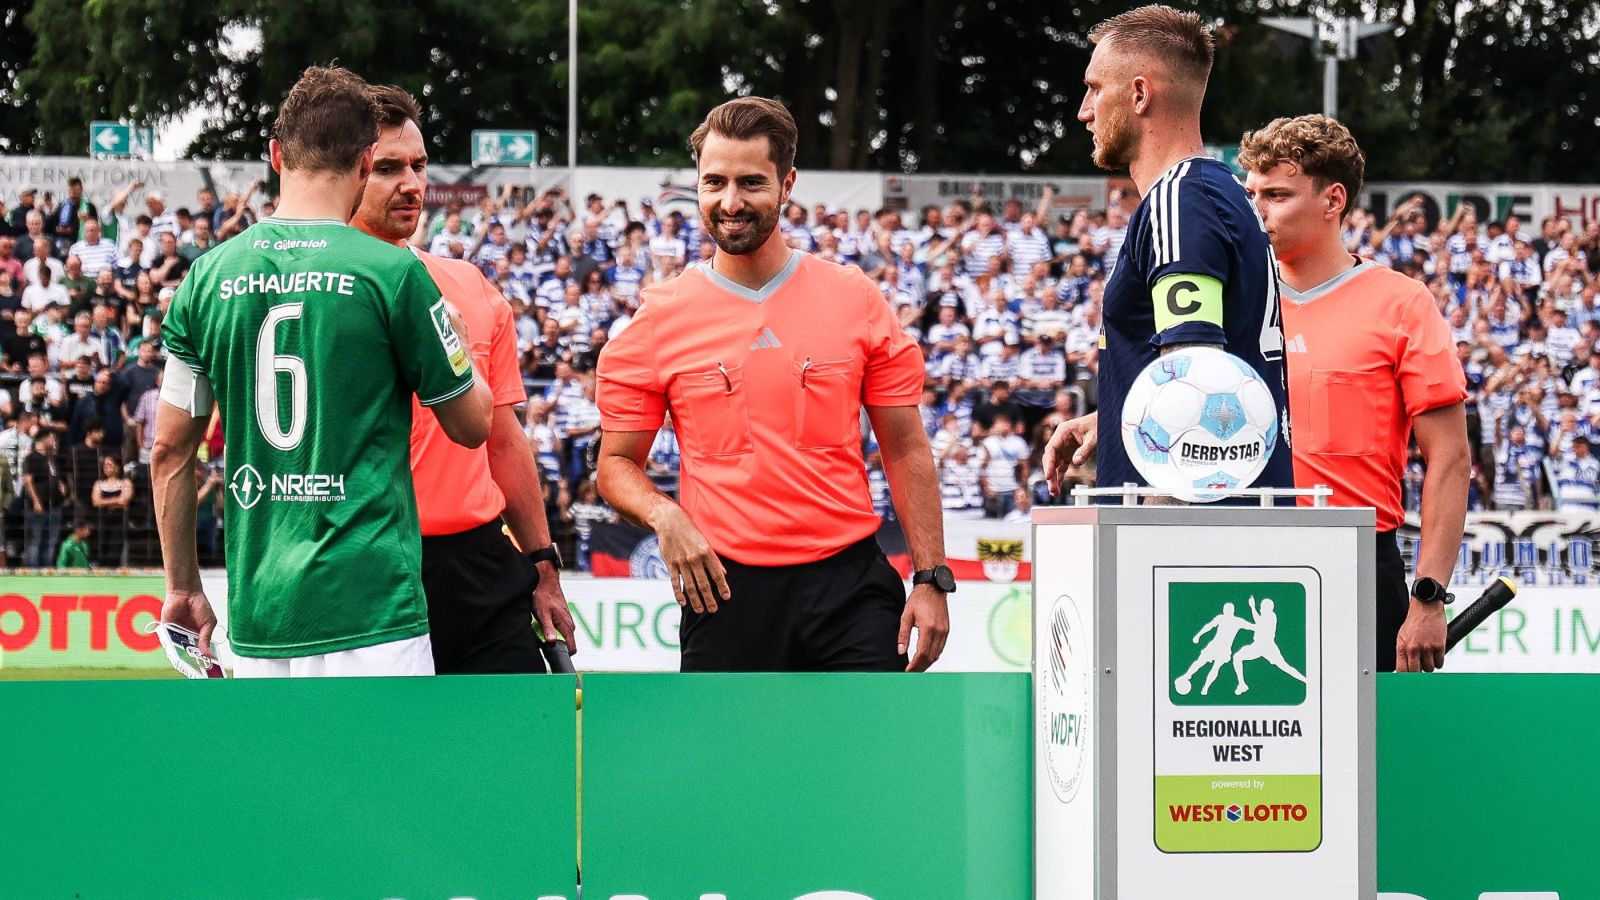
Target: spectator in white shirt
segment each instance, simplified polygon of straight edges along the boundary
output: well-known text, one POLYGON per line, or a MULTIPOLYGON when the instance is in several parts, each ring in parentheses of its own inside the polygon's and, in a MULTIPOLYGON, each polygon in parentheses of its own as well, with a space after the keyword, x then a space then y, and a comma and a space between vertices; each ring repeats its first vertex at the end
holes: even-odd
POLYGON ((55 269, 48 266, 41 266, 36 272, 38 280, 24 289, 21 302, 24 308, 38 313, 47 309, 53 304, 64 308, 71 300, 65 287, 55 282, 55 269))
POLYGON ((978 518, 982 516, 984 495, 981 486, 982 471, 967 444, 960 440, 952 440, 945 447, 939 458, 939 470, 941 497, 941 504, 945 512, 960 518, 978 518))
POLYGON ((985 514, 991 518, 1002 518, 1014 508, 1016 490, 1020 483, 1025 483, 1029 448, 1027 442, 1014 432, 1015 425, 1007 415, 996 416, 990 433, 980 445, 978 462, 982 472, 980 484, 983 494, 985 514))
POLYGON ((99 220, 91 218, 83 222, 83 239, 72 244, 68 254, 79 258, 84 276, 91 279, 95 278, 101 270, 114 267, 117 260, 117 250, 113 243, 102 238, 102 227, 99 220))
POLYGON ((36 241, 33 245, 33 257, 24 263, 23 269, 26 282, 32 285, 39 285, 41 281, 39 273, 43 269, 48 269, 52 277, 51 281, 59 284, 66 272, 62 263, 51 255, 52 249, 50 241, 36 241))
POLYGON ((1559 510, 1592 512, 1600 511, 1600 462, 1593 454, 1591 439, 1584 437, 1575 437, 1556 463, 1556 497, 1559 510))
POLYGON ((65 370, 76 365, 79 359, 90 357, 97 366, 104 364, 106 355, 103 341, 92 333, 93 316, 85 310, 74 317, 74 331, 60 341, 57 357, 59 368, 65 370))
MULTIPOLYGON (((150 234, 158 236, 164 233, 170 233, 176 238, 181 234, 181 229, 176 214, 168 209, 161 194, 153 191, 146 194, 145 200, 151 221, 150 234)), ((147 242, 153 248, 156 241, 147 242)))
POLYGON ((1105 224, 1092 230, 1092 234, 1096 254, 1100 257, 1102 270, 1108 274, 1113 271, 1127 233, 1127 216, 1120 204, 1120 192, 1114 192, 1105 214, 1105 224))
POLYGON ((958 337, 964 336, 970 339, 971 335, 966 325, 958 321, 957 301, 953 296, 947 295, 940 299, 938 321, 928 329, 928 341, 932 346, 935 354, 941 356, 955 350, 955 342, 958 337))
POLYGON ((1589 350, 1587 358, 1587 365, 1573 374, 1570 383, 1570 392, 1582 399, 1589 396, 1600 389, 1600 354, 1589 350))
POLYGON ((1073 319, 1072 312, 1061 307, 1058 296, 1052 292, 1042 298, 1039 308, 1023 321, 1023 334, 1030 338, 1043 334, 1052 335, 1058 342, 1064 340, 1072 327, 1073 319))
POLYGON ((1021 215, 1017 228, 1008 234, 1008 248, 1013 273, 1028 272, 1036 262, 1051 260, 1052 256, 1051 243, 1045 232, 1038 227, 1036 217, 1032 211, 1021 215))
POLYGON ((681 267, 687 260, 687 243, 678 234, 678 224, 675 218, 670 217, 662 222, 661 232, 650 240, 648 245, 652 260, 658 264, 663 261, 669 261, 681 267))
POLYGON ((1582 339, 1577 329, 1570 327, 1567 312, 1559 306, 1549 311, 1549 321, 1545 341, 1558 368, 1563 367, 1573 360, 1574 349, 1582 339))
POLYGON ((963 334, 955 336, 953 350, 941 358, 938 376, 946 386, 963 382, 973 381, 979 377, 983 358, 973 352, 973 341, 970 336, 963 334))
POLYGON ((474 255, 474 263, 487 274, 492 273, 494 265, 497 261, 508 258, 511 244, 504 225, 498 222, 492 222, 487 229, 487 238, 478 248, 474 255))
POLYGON ((470 246, 470 238, 462 232, 461 216, 459 212, 451 212, 446 214, 443 228, 429 243, 428 249, 433 255, 452 259, 464 259, 470 246))
POLYGON ((563 305, 552 312, 562 332, 562 343, 575 354, 587 352, 590 348, 590 337, 596 324, 582 304, 582 287, 575 281, 568 281, 564 288, 563 305))
POLYGON ((1101 323, 1100 319, 1101 315, 1098 304, 1086 304, 1084 320, 1068 332, 1064 345, 1066 360, 1079 374, 1077 379, 1082 380, 1085 374, 1091 374, 1097 370, 1097 361, 1101 323))
POLYGON ((962 236, 960 246, 964 271, 971 274, 988 272, 990 260, 998 256, 1003 256, 1007 250, 1007 242, 1006 233, 996 225, 994 218, 989 212, 983 211, 975 215, 974 228, 962 236))
POLYGON ((1544 281, 1544 272, 1530 244, 1525 241, 1515 241, 1512 258, 1497 263, 1497 276, 1503 281, 1509 280, 1524 297, 1531 298, 1544 281))
POLYGON ((997 287, 989 292, 985 308, 979 311, 973 322, 972 336, 980 354, 985 357, 1000 355, 1007 335, 1017 335, 1020 330, 1017 316, 1009 310, 1009 304, 1003 291, 997 287))
POLYGON ((1000 354, 984 357, 979 376, 982 381, 989 383, 1002 380, 1016 386, 1020 376, 1020 336, 1013 331, 1005 335, 1001 343, 1000 354))

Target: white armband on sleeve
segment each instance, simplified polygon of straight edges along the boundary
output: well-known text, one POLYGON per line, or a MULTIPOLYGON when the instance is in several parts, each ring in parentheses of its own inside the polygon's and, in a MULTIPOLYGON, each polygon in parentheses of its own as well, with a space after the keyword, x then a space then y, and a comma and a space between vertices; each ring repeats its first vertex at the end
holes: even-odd
POLYGON ((195 418, 210 416, 214 403, 214 395, 209 380, 206 376, 195 373, 193 369, 175 355, 169 354, 164 371, 160 400, 183 410, 195 418))

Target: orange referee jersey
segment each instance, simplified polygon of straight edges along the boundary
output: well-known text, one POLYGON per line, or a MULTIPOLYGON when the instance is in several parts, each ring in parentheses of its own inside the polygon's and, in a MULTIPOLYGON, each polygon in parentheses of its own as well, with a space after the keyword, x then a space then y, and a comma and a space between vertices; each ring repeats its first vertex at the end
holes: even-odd
MULTIPOLYGON (((422 536, 459 533, 498 518, 505 506, 505 497, 491 478, 487 442, 471 450, 448 439, 433 412, 413 400, 413 420, 411 434, 411 464, 422 536)), ((470 263, 416 252, 445 299, 457 307, 467 327, 472 361, 489 385, 495 407, 524 403, 526 398, 518 364, 517 338, 511 308, 501 293, 470 263)))
POLYGON ((1401 482, 1414 418, 1419 414, 1462 401, 1467 396, 1464 373, 1456 355, 1451 331, 1425 286, 1397 272, 1365 261, 1325 283, 1302 294, 1281 283, 1283 326, 1288 357, 1289 399, 1293 416, 1292 446, 1296 485, 1302 489, 1321 483, 1334 489, 1333 506, 1374 506, 1378 531, 1395 530, 1403 521, 1401 482))
POLYGON ((860 416, 863 406, 916 406, 924 377, 920 349, 902 330, 885 299, 861 271, 794 251, 787 266, 760 291, 748 290, 702 265, 642 292, 642 307, 628 328, 602 350, 598 365, 598 401, 605 430, 654 431, 670 409, 681 450, 680 502, 718 554, 747 565, 776 566, 816 561, 876 532, 880 520, 872 507, 860 444, 860 416))

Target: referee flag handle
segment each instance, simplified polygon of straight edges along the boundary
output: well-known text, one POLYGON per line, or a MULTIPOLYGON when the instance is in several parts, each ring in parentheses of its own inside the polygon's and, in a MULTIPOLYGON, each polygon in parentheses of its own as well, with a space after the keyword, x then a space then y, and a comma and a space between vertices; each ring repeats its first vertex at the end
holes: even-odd
POLYGON ((571 660, 568 645, 560 639, 551 641, 539 641, 540 650, 552 674, 568 674, 575 673, 575 669, 571 660))
POLYGON ((1446 653, 1480 625, 1490 616, 1505 607, 1516 595, 1516 587, 1510 579, 1501 575, 1495 582, 1491 583, 1479 598, 1451 620, 1447 628, 1446 653))

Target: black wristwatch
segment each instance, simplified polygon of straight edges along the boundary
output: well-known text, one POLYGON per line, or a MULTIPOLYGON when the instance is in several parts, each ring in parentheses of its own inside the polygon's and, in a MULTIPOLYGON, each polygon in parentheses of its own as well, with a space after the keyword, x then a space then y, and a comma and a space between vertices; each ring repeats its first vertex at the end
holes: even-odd
POLYGON ((562 558, 557 546, 553 542, 551 545, 530 552, 526 555, 533 563, 549 562, 558 570, 562 568, 562 558))
POLYGON ((957 586, 952 570, 946 565, 939 565, 934 568, 916 571, 912 577, 912 585, 932 584, 946 594, 956 592, 957 586))
POLYGON ((1447 605, 1453 601, 1453 595, 1449 594, 1441 583, 1430 577, 1421 577, 1416 580, 1411 590, 1411 597, 1423 603, 1443 603, 1447 605))

